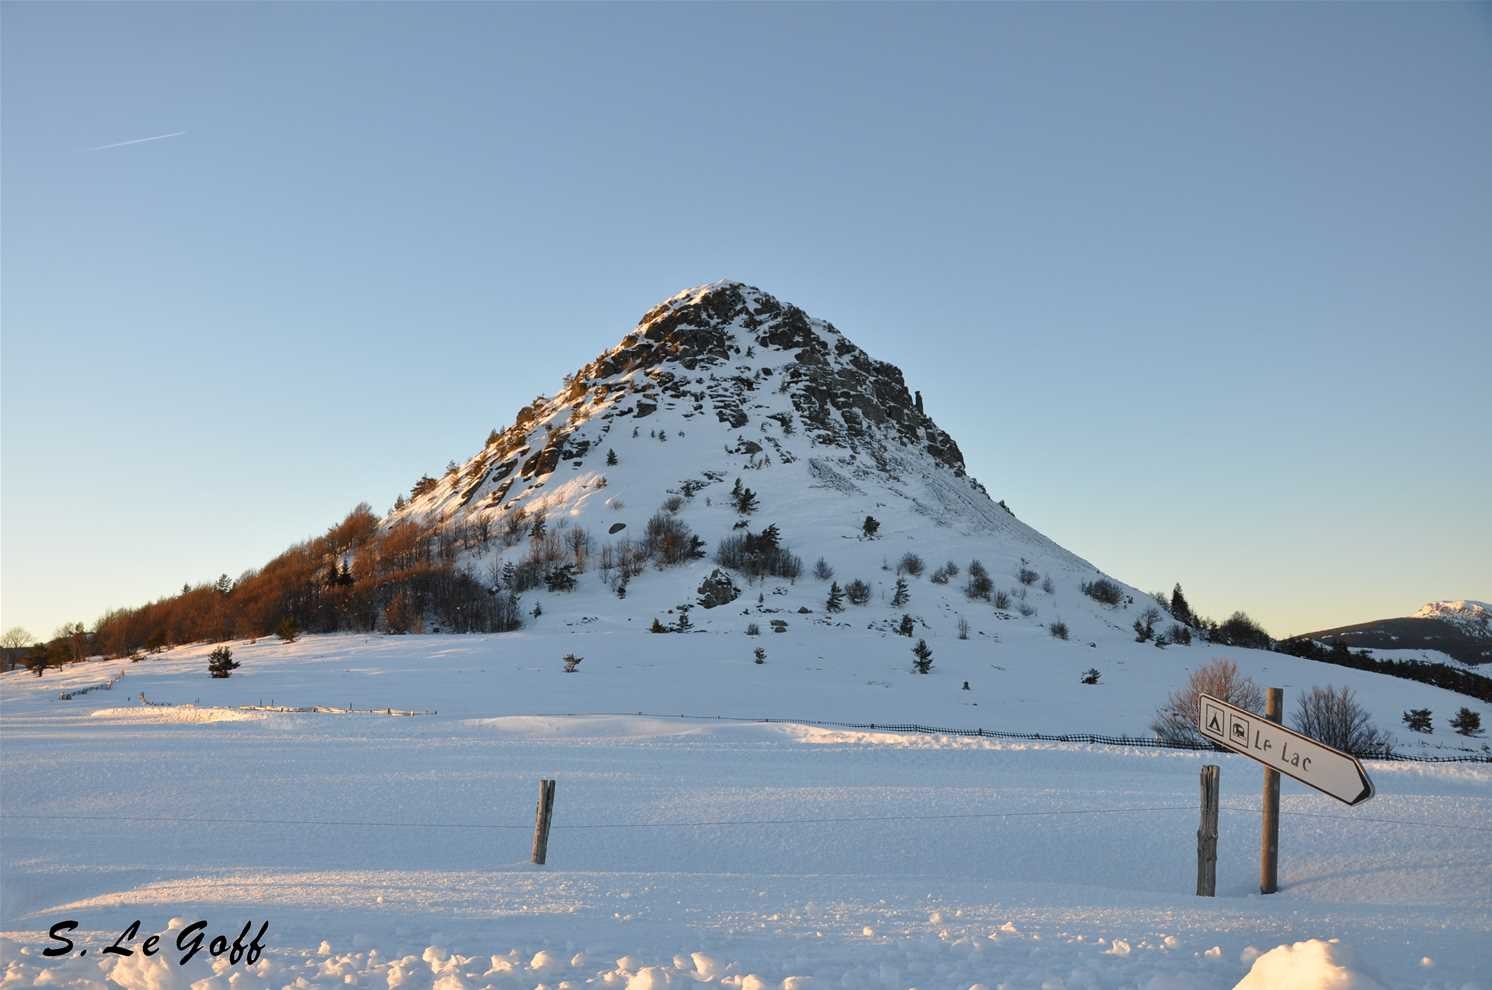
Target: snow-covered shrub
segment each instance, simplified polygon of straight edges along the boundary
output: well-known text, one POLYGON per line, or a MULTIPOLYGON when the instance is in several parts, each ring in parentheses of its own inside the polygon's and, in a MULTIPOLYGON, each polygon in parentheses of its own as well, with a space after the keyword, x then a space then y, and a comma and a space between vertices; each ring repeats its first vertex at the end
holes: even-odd
POLYGON ((993 600, 994 609, 1006 611, 1011 607, 1011 601, 1010 594, 1004 590, 994 591, 993 600))
POLYGON ((845 594, 850 602, 858 606, 862 606, 868 603, 871 596, 871 589, 867 583, 858 578, 849 582, 845 587, 845 594))
POLYGON ((1211 631, 1210 637, 1213 642, 1240 647, 1267 650, 1271 648, 1273 641, 1267 632, 1244 612, 1236 610, 1230 617, 1211 631))
POLYGON ((1157 712, 1151 728, 1162 741, 1181 744, 1205 742, 1197 728, 1200 709, 1200 695, 1206 694, 1249 711, 1258 712, 1263 708, 1264 694, 1253 680, 1240 674, 1236 663, 1227 659, 1217 659, 1192 672, 1185 686, 1171 694, 1157 712))
POLYGON ((829 580, 833 578, 835 572, 832 566, 828 564, 825 558, 820 556, 815 563, 813 573, 815 578, 819 580, 829 580))
POLYGON ((1037 609, 1023 601, 1017 607, 1018 612, 1025 618, 1031 618, 1037 614, 1037 609))
POLYGON ((1334 748, 1359 756, 1386 755, 1391 749, 1391 739, 1376 727, 1367 711, 1357 702, 1352 688, 1316 687, 1298 697, 1292 721, 1298 731, 1334 748))
POLYGON ((576 585, 573 567, 567 563, 548 570, 544 579, 547 590, 553 593, 568 592, 574 592, 576 585))
POLYGON ((651 517, 645 527, 644 544, 652 557, 659 567, 677 566, 692 558, 704 556, 702 540, 693 535, 687 524, 671 514, 660 512, 651 517))
POLYGON ((960 616, 957 625, 957 632, 959 640, 965 640, 969 639, 970 626, 966 618, 960 616))
POLYGON ((681 495, 671 495, 664 500, 661 507, 665 511, 671 513, 678 513, 682 508, 685 501, 681 495))
POLYGON ((901 557, 897 569, 897 574, 909 574, 915 577, 920 576, 924 571, 924 560, 915 553, 908 552, 901 557))
POLYGON ((300 636, 300 627, 293 617, 286 616, 277 626, 275 632, 280 641, 287 643, 294 643, 300 636))
POLYGON ((1050 576, 1046 576, 1043 580, 1042 585, 1042 589, 1048 594, 1054 594, 1055 590, 1054 582, 1050 576))
POLYGON ((563 668, 564 672, 569 673, 576 672, 578 665, 585 659, 572 653, 562 656, 563 668))
POLYGON ((1192 634, 1190 629, 1186 626, 1179 623, 1175 623, 1170 628, 1166 634, 1170 642, 1182 645, 1190 645, 1192 640, 1192 634))
POLYGON ((993 582, 987 570, 978 559, 971 561, 968 568, 968 576, 964 591, 968 598, 989 600, 993 590, 993 582))
POLYGON ((1021 584, 1028 586, 1034 584, 1039 577, 1038 572, 1024 565, 1017 570, 1017 577, 1021 584))
POLYGON ((501 590, 491 596, 492 608, 492 630, 496 632, 508 632, 518 630, 522 625, 522 607, 518 596, 506 590, 501 590))
POLYGON ((1161 617, 1158 609, 1152 606, 1146 609, 1139 618, 1133 624, 1136 642, 1145 642, 1151 640, 1154 636, 1154 627, 1161 617))
POLYGON ((1069 639, 1069 630, 1065 622, 1059 620, 1051 622, 1048 627, 1050 635, 1054 638, 1064 640, 1069 639))
POLYGON ((1120 586, 1106 578, 1101 577, 1093 581, 1082 583, 1082 591, 1094 600, 1106 605, 1113 606, 1120 604, 1124 596, 1120 586))
POLYGON ((1101 672, 1096 668, 1090 668, 1080 676, 1080 682, 1087 685, 1095 685, 1099 683, 1101 676, 1101 672))
POLYGON ((758 624, 754 622, 747 624, 745 632, 747 636, 756 636, 760 635, 760 628, 758 624))
POLYGON ((802 564, 801 559, 789 551, 783 543, 777 527, 774 523, 757 535, 749 530, 723 538, 717 546, 715 561, 722 566, 741 571, 751 577, 779 576, 794 580, 801 574, 802 564))
POLYGON ((670 630, 662 624, 660 620, 655 616, 649 630, 650 633, 660 634, 669 632, 670 630))
POLYGON ((544 581, 546 573, 546 568, 543 562, 535 560, 525 560, 514 566, 510 576, 504 579, 504 586, 515 593, 521 593, 539 587, 544 581))

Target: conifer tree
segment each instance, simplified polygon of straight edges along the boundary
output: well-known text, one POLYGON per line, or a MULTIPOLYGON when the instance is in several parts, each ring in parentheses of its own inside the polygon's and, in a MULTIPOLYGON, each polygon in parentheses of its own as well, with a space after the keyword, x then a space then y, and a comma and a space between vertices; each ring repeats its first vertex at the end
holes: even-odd
POLYGON ((1183 623, 1190 625, 1195 621, 1181 586, 1178 581, 1175 586, 1170 599, 1170 611, 1174 618, 1183 623))
POLYGON ((605 463, 609 466, 616 466, 618 463, 618 458, 614 449, 607 448, 608 450, 605 463))
POLYGON ((1403 712, 1402 719, 1405 725, 1412 731, 1428 734, 1433 734, 1432 711, 1426 707, 1421 709, 1413 709, 1403 712))
POLYGON ((880 527, 880 522, 868 514, 862 524, 862 532, 864 537, 868 539, 875 537, 880 527))
POLYGON ((903 577, 898 577, 896 583, 894 595, 891 603, 893 607, 900 608, 905 606, 909 600, 909 589, 906 581, 903 577))
POLYGON ((909 614, 904 614, 899 624, 897 631, 899 635, 905 636, 910 638, 913 634, 915 630, 915 626, 914 621, 909 614))
POLYGON ((1450 725, 1457 733, 1468 737, 1479 736, 1481 732, 1481 719, 1480 714, 1466 707, 1462 707, 1450 721, 1450 725))
POLYGON ((212 678, 228 678, 233 670, 237 669, 241 665, 232 659, 231 649, 225 645, 214 649, 209 656, 209 673, 212 678))
POLYGON ((843 612, 843 593, 836 581, 831 586, 826 604, 826 611, 833 613, 843 612))
POLYGON ((933 666, 932 651, 923 639, 919 639, 917 643, 912 649, 914 656, 914 670, 920 674, 928 674, 933 666))

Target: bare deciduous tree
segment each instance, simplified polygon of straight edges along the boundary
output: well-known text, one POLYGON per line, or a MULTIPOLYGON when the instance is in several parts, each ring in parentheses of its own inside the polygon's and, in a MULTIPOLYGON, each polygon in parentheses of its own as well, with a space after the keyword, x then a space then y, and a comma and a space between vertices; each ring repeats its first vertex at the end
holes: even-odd
POLYGON ((1253 680, 1241 674, 1233 660, 1217 659, 1193 671, 1184 687, 1172 693, 1157 712, 1151 728, 1163 741, 1179 743, 1196 743, 1205 741, 1197 728, 1201 695, 1206 694, 1250 711, 1263 711, 1264 693, 1253 680))
POLYGON ((1366 710, 1357 702, 1353 690, 1347 687, 1337 688, 1327 686, 1314 688, 1299 697, 1292 721, 1297 730, 1329 746, 1356 755, 1385 755, 1391 750, 1392 739, 1375 726, 1366 710))

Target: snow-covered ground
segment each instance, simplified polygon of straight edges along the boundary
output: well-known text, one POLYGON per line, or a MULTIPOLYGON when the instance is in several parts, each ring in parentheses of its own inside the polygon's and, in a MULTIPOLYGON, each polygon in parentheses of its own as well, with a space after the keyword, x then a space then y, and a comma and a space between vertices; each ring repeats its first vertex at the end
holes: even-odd
MULTIPOLYGON (((933 675, 910 675, 905 638, 845 630, 822 657, 824 636, 588 634, 558 628, 492 637, 309 637, 294 645, 233 643, 243 667, 225 682, 206 678, 204 646, 138 663, 88 663, 38 679, 21 672, 0 676, 0 926, 5 985, 120 986, 134 990, 212 990, 324 986, 469 990, 547 986, 921 987, 1209 988, 1293 986, 1282 973, 1314 974, 1306 986, 1492 988, 1492 765, 1369 763, 1378 797, 1354 810, 1284 781, 1280 895, 1257 895, 1259 769, 1236 756, 1092 747, 572 712, 687 712, 1140 734, 1157 701, 1209 648, 1153 650, 1098 663, 1084 644, 940 641, 933 675), (219 962, 100 958, 101 949, 138 918, 139 937, 202 919, 231 939, 247 921, 269 921, 266 955, 253 967, 219 962), (1193 897, 1198 767, 1221 763, 1224 807, 1216 899, 1193 897), (538 778, 559 781, 548 867, 527 864, 538 778), (438 711, 415 717, 245 712, 238 705, 377 706, 438 711), (44 959, 47 927, 69 918, 89 955, 44 959), (60 702, 59 691, 104 681, 123 668, 118 685, 60 702), (572 650, 587 657, 576 675, 560 673, 559 655, 572 650), (1099 687, 1080 686, 1076 672, 1093 663, 1105 669, 1099 687), (770 650, 766 666, 750 663, 754 643, 770 650)), ((1443 709, 1458 697, 1421 685, 1271 655, 1227 651, 1268 684, 1352 683, 1381 719, 1413 704, 1443 709)))

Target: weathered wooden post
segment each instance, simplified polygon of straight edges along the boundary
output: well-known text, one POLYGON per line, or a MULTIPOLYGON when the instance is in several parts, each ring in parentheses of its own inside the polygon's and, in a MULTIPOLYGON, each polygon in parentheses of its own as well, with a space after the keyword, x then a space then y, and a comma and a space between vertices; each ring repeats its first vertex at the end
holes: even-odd
MULTIPOLYGON (((1278 838, 1280 787, 1280 773, 1276 770, 1266 767, 1263 780, 1260 880, 1260 893, 1266 895, 1276 893, 1278 889, 1278 838)), ((1280 725, 1283 715, 1283 689, 1271 687, 1267 689, 1265 718, 1280 725)))
POLYGON ((536 819, 532 850, 532 863, 536 865, 546 865, 547 846, 555 796, 555 781, 551 779, 541 779, 539 786, 539 793, 536 812, 536 819))
POLYGON ((1220 769, 1219 765, 1204 765, 1201 769, 1200 782, 1201 802, 1200 823, 1197 835, 1197 874, 1196 895, 1201 896, 1215 896, 1215 886, 1218 832, 1220 769))

